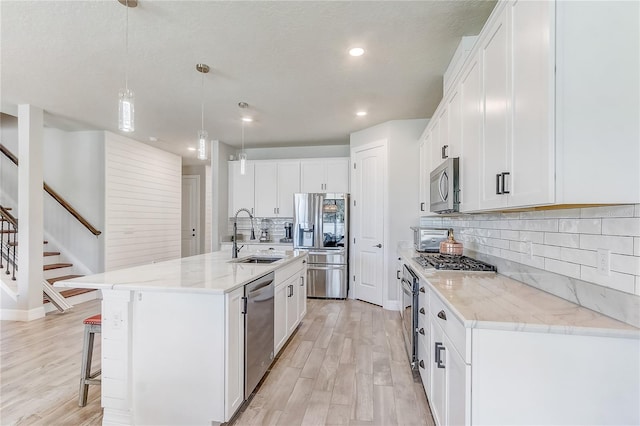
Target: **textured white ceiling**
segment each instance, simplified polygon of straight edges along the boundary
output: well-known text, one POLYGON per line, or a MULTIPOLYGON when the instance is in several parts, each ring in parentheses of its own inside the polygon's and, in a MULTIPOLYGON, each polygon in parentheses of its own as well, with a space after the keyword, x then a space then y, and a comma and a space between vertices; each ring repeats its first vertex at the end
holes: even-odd
MULTIPOLYGON (((130 137, 190 158, 196 155, 186 149, 194 144, 200 126, 201 76, 195 69, 196 63, 207 63, 211 68, 204 81, 205 125, 210 137, 238 147, 241 143, 240 100, 248 103, 255 122, 246 126, 245 143, 247 147, 335 144, 348 143, 350 133, 388 120, 430 117, 441 98, 442 76, 461 36, 478 34, 494 5, 493 1, 234 1, 179 1, 139 0, 138 7, 129 9, 129 85, 136 94, 136 130, 130 137), (367 49, 364 57, 349 57, 348 48, 358 45, 367 49), (355 117, 356 110, 368 110, 367 117, 355 117), (150 135, 158 138, 159 142, 149 143, 150 135)), ((116 0, 71 1, 0 1, 1 36, 1 111, 11 112, 17 104, 28 103, 44 108, 50 125, 71 129, 104 129, 117 132, 117 92, 124 86, 125 58, 125 8, 116 0)))

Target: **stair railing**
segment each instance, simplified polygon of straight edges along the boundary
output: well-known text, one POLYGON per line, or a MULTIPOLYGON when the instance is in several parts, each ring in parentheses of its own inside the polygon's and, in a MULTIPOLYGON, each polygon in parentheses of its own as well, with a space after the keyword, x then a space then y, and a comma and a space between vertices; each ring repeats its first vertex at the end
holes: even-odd
POLYGON ((17 257, 16 253, 18 224, 16 218, 4 207, 0 206, 0 215, 1 221, 0 230, 0 268, 4 268, 4 262, 6 262, 6 275, 12 275, 12 280, 16 280, 15 272, 17 269, 17 257))
MULTIPOLYGON (((43 186, 44 190, 60 204, 66 210, 81 223, 84 227, 88 229, 92 234, 97 236, 101 234, 101 231, 98 230, 92 225, 79 213, 61 196, 56 192, 45 182, 43 182, 43 186)), ((3 154, 12 162, 18 167, 18 158, 5 147, 4 145, 0 144, 0 152, 3 154)))

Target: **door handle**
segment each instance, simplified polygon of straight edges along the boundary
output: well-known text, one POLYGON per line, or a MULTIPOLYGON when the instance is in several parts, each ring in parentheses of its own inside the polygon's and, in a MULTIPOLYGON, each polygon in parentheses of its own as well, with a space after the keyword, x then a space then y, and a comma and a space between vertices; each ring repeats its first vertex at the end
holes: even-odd
POLYGON ((247 312, 247 304, 248 298, 246 297, 242 297, 242 310, 241 314, 246 314, 247 312))
POLYGON ((506 189, 505 178, 505 177, 510 175, 510 173, 508 172, 504 172, 501 174, 502 188, 502 193, 504 194, 508 194, 511 192, 506 189))
POLYGON ((420 211, 425 211, 425 204, 426 203, 422 202, 420 204, 420 211))
POLYGON ((382 244, 380 243, 378 244, 373 246, 373 247, 382 248, 382 244))
POLYGON ((447 152, 448 145, 443 145, 441 149, 441 155, 442 159, 444 159, 448 158, 447 152))
POLYGON ((501 174, 496 174, 496 194, 499 195, 503 193, 500 189, 501 174))

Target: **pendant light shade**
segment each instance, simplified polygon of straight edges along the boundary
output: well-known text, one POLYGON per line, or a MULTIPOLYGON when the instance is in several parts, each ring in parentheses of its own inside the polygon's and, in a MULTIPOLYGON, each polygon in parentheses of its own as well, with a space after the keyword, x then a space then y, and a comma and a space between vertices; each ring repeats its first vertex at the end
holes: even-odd
POLYGON ((197 158, 200 160, 208 160, 207 150, 207 146, 208 132, 204 128, 204 74, 208 73, 210 69, 208 65, 200 63, 201 64, 196 64, 196 70, 201 73, 202 78, 201 79, 201 129, 198 133, 198 143, 197 158))
MULTIPOLYGON (((240 174, 245 176, 246 172, 246 167, 247 155, 244 149, 244 143, 245 135, 244 128, 246 120, 243 118, 241 121, 241 141, 242 145, 241 147, 241 151, 238 157, 240 161, 240 174)), ((242 110, 248 108, 248 104, 245 102, 239 102, 238 105, 242 110)))
POLYGON ((128 70, 129 66, 128 41, 128 14, 129 8, 137 7, 137 0, 117 0, 126 7, 125 30, 125 88, 119 91, 118 127, 120 131, 131 133, 135 130, 135 114, 134 93, 128 86, 128 70))

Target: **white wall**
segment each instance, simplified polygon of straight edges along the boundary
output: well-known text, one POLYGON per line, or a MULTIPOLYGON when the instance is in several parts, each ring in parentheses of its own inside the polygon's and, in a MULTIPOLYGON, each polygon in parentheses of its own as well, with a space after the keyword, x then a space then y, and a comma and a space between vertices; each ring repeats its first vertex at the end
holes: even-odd
POLYGON ((99 236, 95 236, 48 194, 44 194, 44 227, 47 238, 55 242, 55 247, 67 253, 68 260, 75 265, 76 271, 83 274, 104 272, 104 194, 104 131, 69 132, 45 127, 43 151, 44 156, 43 167, 44 181, 56 192, 60 195, 94 227, 103 233, 99 236))
POLYGON ((131 266, 181 257, 181 157, 132 140, 122 136, 105 132, 105 187, 106 191, 105 206, 105 271, 131 266))
MULTIPOLYGON (((7 158, 0 153, 0 205, 13 208, 13 213, 17 218, 18 212, 18 174, 17 167, 7 158)), ((17 117, 4 114, 0 114, 0 143, 11 151, 17 158, 18 154, 18 121, 17 117)))
MULTIPOLYGON (((308 146, 275 147, 265 148, 253 148, 245 149, 249 160, 293 159, 302 158, 318 158, 341 157, 349 157, 350 153, 350 146, 345 144, 343 145, 330 145, 308 146)), ((233 153, 236 159, 240 150, 235 149, 233 153)), ((229 159, 228 155, 226 158, 229 159)))

